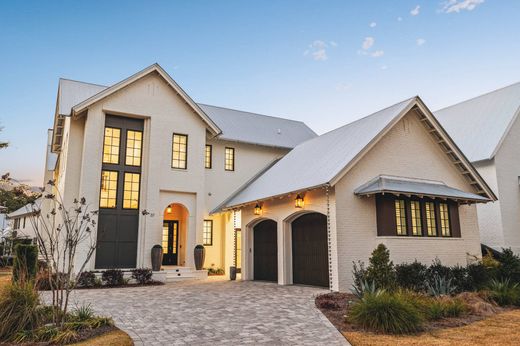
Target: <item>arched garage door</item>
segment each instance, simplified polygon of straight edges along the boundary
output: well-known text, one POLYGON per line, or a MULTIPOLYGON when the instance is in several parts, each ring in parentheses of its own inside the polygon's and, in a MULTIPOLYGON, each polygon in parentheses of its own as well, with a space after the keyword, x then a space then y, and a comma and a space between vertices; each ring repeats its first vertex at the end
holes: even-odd
POLYGON ((327 224, 327 219, 325 215, 317 213, 309 213, 301 216, 292 222, 292 247, 293 279, 293 284, 300 284, 329 287, 328 261, 327 224))
POLYGON ((277 223, 272 220, 265 220, 253 227, 254 257, 254 280, 277 281, 278 277, 277 254, 277 223))

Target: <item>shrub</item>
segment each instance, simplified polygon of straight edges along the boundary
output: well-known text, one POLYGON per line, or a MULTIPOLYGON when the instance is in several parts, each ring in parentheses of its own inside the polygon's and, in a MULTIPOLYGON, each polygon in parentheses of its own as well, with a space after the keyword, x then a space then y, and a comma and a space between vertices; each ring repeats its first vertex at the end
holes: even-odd
POLYGON ((408 289, 416 291, 421 291, 425 290, 425 285, 427 266, 417 261, 410 263, 405 263, 396 265, 395 267, 397 284, 404 289, 408 289))
POLYGON ((92 271, 87 271, 80 273, 77 284, 81 287, 89 288, 91 287, 95 287, 96 285, 96 276, 94 272, 92 271))
POLYGON ((475 263, 471 264, 466 267, 467 271, 467 276, 468 278, 466 290, 479 290, 489 285, 492 275, 489 269, 485 266, 483 262, 481 263, 475 263))
POLYGON ((463 300, 455 298, 451 298, 446 300, 446 299, 442 300, 441 304, 443 307, 443 313, 444 317, 457 317, 461 316, 465 314, 469 311, 469 307, 468 306, 463 300))
POLYGON ((435 275, 431 281, 426 281, 426 287, 430 295, 435 296, 450 295, 455 292, 455 287, 452 283, 452 279, 437 275, 435 275))
POLYGON ((74 319, 78 321, 83 322, 94 317, 94 312, 90 304, 86 304, 88 305, 83 305, 78 307, 73 311, 73 315, 74 319))
POLYGON ((139 284, 147 284, 151 282, 152 280, 152 269, 148 268, 140 268, 132 270, 132 278, 136 280, 139 284))
MULTIPOLYGON (((37 273, 35 286, 37 290, 51 290, 51 283, 49 279, 49 274, 47 270, 42 270, 37 273)), ((52 282, 55 284, 59 283, 64 286, 66 279, 66 274, 64 273, 59 273, 60 278, 58 280, 58 274, 54 273, 52 282)))
POLYGON ((510 279, 512 283, 520 283, 520 257, 514 254, 511 249, 504 249, 499 259, 500 265, 497 269, 497 278, 501 280, 510 279))
POLYGON ((362 299, 365 294, 378 294, 378 292, 382 292, 385 290, 383 289, 378 289, 374 282, 370 281, 362 280, 359 286, 353 285, 351 291, 358 299, 362 299))
POLYGON ((125 284, 123 273, 120 269, 110 269, 105 271, 104 271, 102 275, 102 281, 108 286, 120 286, 125 284))
POLYGON ((376 295, 372 294, 365 295, 362 300, 353 305, 350 311, 350 320, 356 324, 370 331, 397 334, 406 334, 418 332, 422 329, 423 316, 413 304, 398 294, 393 294, 386 291, 376 295))
POLYGON ((13 265, 13 279, 16 283, 21 280, 32 280, 36 277, 37 269, 38 253, 38 249, 36 245, 19 243, 14 248, 14 253, 15 255, 13 265))
POLYGON ((367 271, 362 261, 358 261, 357 263, 353 261, 353 267, 352 271, 353 275, 354 283, 353 285, 356 290, 362 291, 362 283, 367 281, 367 271))
POLYGON ((0 259, 0 267, 12 266, 13 264, 13 257, 11 256, 2 256, 0 259))
POLYGON ((442 264, 440 260, 437 257, 427 269, 426 274, 426 281, 429 282, 433 282, 436 276, 437 277, 452 278, 451 268, 442 264))
POLYGON ((508 277, 507 279, 499 280, 493 279, 490 284, 489 289, 489 295, 491 299, 501 306, 516 305, 520 305, 520 286, 516 283, 512 283, 508 277))
POLYGON ((0 293, 0 322, 0 340, 6 340, 13 339, 20 331, 34 329, 38 324, 41 318, 41 310, 39 306, 40 302, 38 293, 28 281, 23 283, 14 283, 4 286, 0 293))
POLYGON ((384 244, 379 244, 375 250, 373 251, 369 260, 369 265, 366 272, 366 280, 369 281, 374 282, 378 288, 389 289, 394 289, 396 284, 396 280, 393 262, 390 259, 390 253, 384 244))

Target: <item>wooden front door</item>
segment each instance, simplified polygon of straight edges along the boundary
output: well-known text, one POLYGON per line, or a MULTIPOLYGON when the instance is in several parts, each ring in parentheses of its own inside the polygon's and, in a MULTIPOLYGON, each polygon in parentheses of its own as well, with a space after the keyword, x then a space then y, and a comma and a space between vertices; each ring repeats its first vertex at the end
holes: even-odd
POLYGON ((163 254, 163 265, 178 265, 178 254, 179 232, 179 221, 173 220, 175 221, 165 220, 163 223, 163 236, 162 240, 163 254))
POLYGON ((274 281, 278 280, 277 246, 277 223, 272 220, 264 220, 254 227, 253 241, 254 249, 254 280, 274 281))

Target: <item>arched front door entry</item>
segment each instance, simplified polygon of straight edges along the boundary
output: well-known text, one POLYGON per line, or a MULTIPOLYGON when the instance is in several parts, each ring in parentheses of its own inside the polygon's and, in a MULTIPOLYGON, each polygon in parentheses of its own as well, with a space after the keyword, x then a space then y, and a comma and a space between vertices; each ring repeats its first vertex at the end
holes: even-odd
POLYGON ((184 249, 186 241, 186 234, 189 217, 188 209, 183 205, 178 203, 171 203, 164 211, 163 219, 162 238, 161 244, 163 248, 163 265, 184 265, 185 253, 184 249))
POLYGON ((277 223, 272 220, 264 220, 257 224, 253 229, 254 269, 254 280, 277 281, 278 277, 277 248, 277 223))
POLYGON ((318 213, 309 213, 299 217, 292 222, 292 252, 293 274, 293 284, 300 284, 327 287, 329 286, 328 257, 327 226, 327 219, 325 215, 318 213))

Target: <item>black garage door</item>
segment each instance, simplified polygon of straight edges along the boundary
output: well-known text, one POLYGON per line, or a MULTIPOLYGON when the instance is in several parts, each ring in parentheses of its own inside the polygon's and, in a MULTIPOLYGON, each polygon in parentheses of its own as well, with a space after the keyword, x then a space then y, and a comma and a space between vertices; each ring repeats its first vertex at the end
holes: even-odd
POLYGON ((277 266, 277 223, 272 220, 265 220, 256 225, 253 229, 254 245, 254 280, 277 281, 278 277, 277 266))
POLYGON ((329 287, 328 260, 327 227, 327 219, 325 215, 317 213, 311 213, 303 215, 292 222, 292 245, 293 267, 293 284, 300 284, 318 286, 329 287))

